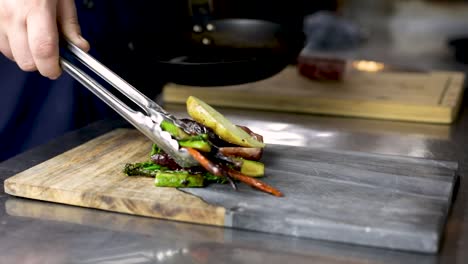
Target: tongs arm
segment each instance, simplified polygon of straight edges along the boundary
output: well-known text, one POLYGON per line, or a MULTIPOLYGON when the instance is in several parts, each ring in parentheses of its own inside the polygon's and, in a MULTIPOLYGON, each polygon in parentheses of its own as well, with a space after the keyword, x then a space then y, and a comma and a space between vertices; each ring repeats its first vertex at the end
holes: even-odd
POLYGON ((198 164, 184 149, 180 149, 177 141, 172 139, 171 135, 160 128, 160 124, 164 119, 169 120, 177 125, 181 122, 176 118, 168 113, 161 107, 136 89, 90 55, 84 52, 71 43, 67 42, 62 52, 75 58, 81 63, 134 102, 139 107, 147 114, 132 109, 111 93, 90 76, 63 56, 60 59, 60 63, 64 71, 68 73, 94 94, 108 105, 155 143, 175 160, 181 167, 190 167, 198 164))

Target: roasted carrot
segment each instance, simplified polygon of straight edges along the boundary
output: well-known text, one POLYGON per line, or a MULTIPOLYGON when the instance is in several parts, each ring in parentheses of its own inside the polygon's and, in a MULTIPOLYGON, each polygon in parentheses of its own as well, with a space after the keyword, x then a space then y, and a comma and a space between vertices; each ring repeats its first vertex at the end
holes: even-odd
POLYGON ((237 171, 230 168, 226 168, 228 173, 233 179, 238 180, 244 183, 260 190, 271 194, 276 196, 281 197, 283 196, 282 192, 271 186, 255 178, 247 176, 237 171))
POLYGON ((186 148, 190 155, 196 160, 206 169, 213 174, 220 177, 224 175, 223 170, 231 177, 244 183, 260 190, 271 194, 280 197, 284 195, 281 192, 273 187, 259 180, 245 175, 237 171, 227 167, 222 168, 219 166, 213 163, 204 156, 198 151, 194 149, 190 148, 186 148))
POLYGON ((203 167, 209 172, 216 176, 221 178, 222 177, 226 179, 234 190, 237 190, 237 187, 234 181, 216 164, 215 164, 209 160, 204 156, 197 150, 192 148, 186 147, 185 148, 189 153, 191 155, 199 162, 202 167, 203 167))
POLYGON ((185 148, 194 159, 199 162, 202 167, 203 167, 209 172, 216 176, 222 177, 224 176, 220 167, 209 160, 197 150, 192 148, 186 147, 185 148))

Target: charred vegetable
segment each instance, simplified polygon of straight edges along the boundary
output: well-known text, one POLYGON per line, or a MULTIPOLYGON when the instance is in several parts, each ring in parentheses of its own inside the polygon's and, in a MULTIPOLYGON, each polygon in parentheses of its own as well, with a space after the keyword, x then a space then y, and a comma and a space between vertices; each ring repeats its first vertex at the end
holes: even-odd
POLYGON ((124 173, 129 176, 143 176, 155 178, 155 186, 162 187, 203 187, 208 182, 224 183, 225 181, 211 174, 199 169, 183 170, 172 170, 166 167, 156 164, 153 162, 140 162, 142 163, 126 164, 124 168, 124 173))
POLYGON ((190 96, 187 101, 187 105, 188 113, 194 120, 202 124, 211 129, 222 139, 230 143, 245 147, 258 147, 262 148, 266 146, 264 143, 257 140, 242 129, 232 123, 220 113, 210 106, 201 100, 195 97, 190 96))
POLYGON ((127 164, 125 165, 124 169, 124 173, 129 176, 142 176, 155 177, 157 173, 157 172, 161 170, 162 166, 159 165, 152 162, 141 162, 143 163, 127 164))
POLYGON ((256 178, 264 176, 265 165, 260 161, 264 149, 263 137, 253 132, 247 127, 235 125, 210 106, 199 99, 192 96, 187 99, 187 108, 189 115, 195 120, 187 119, 180 120, 184 123, 184 130, 169 121, 162 121, 161 126, 162 130, 167 131, 172 137, 178 141, 180 147, 186 149, 201 166, 182 168, 167 154, 157 146, 153 144, 150 155, 150 160, 146 162, 127 164, 124 169, 124 173, 129 176, 145 176, 154 178, 156 187, 203 187, 211 183, 229 183, 236 189, 235 182, 239 181, 258 189, 276 196, 283 196, 280 191, 256 178))

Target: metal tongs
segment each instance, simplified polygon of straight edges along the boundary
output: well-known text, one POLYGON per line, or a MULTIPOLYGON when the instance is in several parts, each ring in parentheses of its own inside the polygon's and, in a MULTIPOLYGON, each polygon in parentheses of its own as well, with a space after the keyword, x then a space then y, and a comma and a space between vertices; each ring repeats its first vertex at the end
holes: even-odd
POLYGON ((61 53, 60 62, 62 69, 78 81, 118 113, 174 159, 181 167, 190 167, 198 164, 185 149, 179 147, 177 140, 172 139, 171 135, 161 129, 160 125, 163 120, 167 120, 184 130, 185 125, 178 119, 166 111, 160 106, 139 91, 90 55, 80 49, 69 41, 64 40, 61 46, 61 53), (144 113, 132 109, 124 103, 81 69, 71 62, 72 60, 81 63, 134 102, 144 113))

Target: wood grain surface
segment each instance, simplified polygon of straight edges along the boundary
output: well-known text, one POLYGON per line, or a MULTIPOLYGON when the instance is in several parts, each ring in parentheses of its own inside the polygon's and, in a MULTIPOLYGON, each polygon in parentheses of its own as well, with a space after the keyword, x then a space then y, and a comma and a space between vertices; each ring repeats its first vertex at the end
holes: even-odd
POLYGON ((199 198, 173 188, 159 188, 154 186, 153 179, 144 177, 127 177, 122 172, 125 163, 143 161, 147 160, 151 146, 151 142, 137 131, 125 129, 118 129, 95 139, 25 171, 5 181, 5 191, 10 194, 23 197, 119 212, 124 213, 205 224, 218 225, 224 225, 224 208, 210 205, 204 202, 199 198))
MULTIPOLYGON (((152 143, 138 131, 133 129, 117 129, 7 179, 4 184, 5 192, 15 196, 136 215, 270 233, 394 249, 433 253, 438 251, 446 220, 451 206, 458 174, 458 162, 414 158, 335 150, 317 149, 278 145, 267 145, 263 159, 266 166, 266 175, 263 180, 281 190, 286 196, 281 198, 269 195, 242 184, 235 191, 227 184, 214 184, 204 188, 186 188, 180 189, 155 187, 151 178, 125 176, 122 172, 125 163, 146 161, 152 143)), ((24 214, 43 215, 35 210, 24 214)))
POLYGON ((457 72, 440 72, 414 73, 394 72, 372 73, 362 73, 354 74, 343 81, 313 81, 299 74, 296 67, 290 66, 278 74, 270 78, 256 82, 239 85, 216 87, 195 87, 170 83, 165 86, 163 92, 163 100, 167 103, 185 103, 186 98, 191 95, 199 97, 210 105, 242 108, 317 114, 323 114, 397 120, 439 123, 451 123, 457 116, 463 93, 464 74, 457 72))

